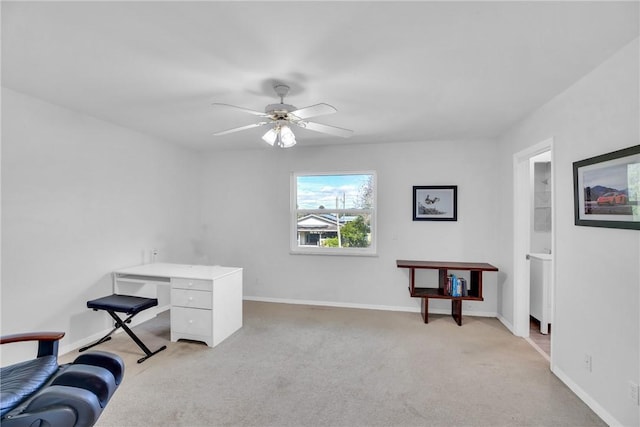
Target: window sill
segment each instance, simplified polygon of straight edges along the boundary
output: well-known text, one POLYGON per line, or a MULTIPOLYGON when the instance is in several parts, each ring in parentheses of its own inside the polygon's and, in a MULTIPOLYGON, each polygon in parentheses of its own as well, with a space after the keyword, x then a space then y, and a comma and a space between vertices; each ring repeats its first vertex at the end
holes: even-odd
POLYGON ((314 250, 312 249, 310 250, 289 250, 290 255, 309 255, 332 256, 360 257, 378 257, 377 252, 350 251, 346 250, 340 251, 314 250))

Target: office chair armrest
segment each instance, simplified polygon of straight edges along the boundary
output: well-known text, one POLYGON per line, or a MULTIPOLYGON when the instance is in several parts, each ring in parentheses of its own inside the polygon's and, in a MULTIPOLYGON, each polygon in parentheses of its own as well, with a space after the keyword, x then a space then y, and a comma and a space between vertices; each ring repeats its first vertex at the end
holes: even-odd
POLYGON ((63 332, 36 332, 32 333, 23 333, 17 334, 7 335, 0 337, 0 344, 4 344, 8 343, 28 341, 55 341, 59 340, 64 337, 65 333, 63 332))
POLYGON ((31 333, 24 333, 8 335, 0 337, 0 344, 5 344, 19 342, 38 341, 38 352, 37 357, 52 355, 57 356, 58 350, 58 341, 65 336, 65 332, 35 332, 31 333))

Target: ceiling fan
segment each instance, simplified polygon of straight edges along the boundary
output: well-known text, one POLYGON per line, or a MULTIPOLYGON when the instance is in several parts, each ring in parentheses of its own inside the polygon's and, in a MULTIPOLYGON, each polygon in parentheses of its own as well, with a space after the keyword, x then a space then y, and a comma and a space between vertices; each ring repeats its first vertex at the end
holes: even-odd
POLYGON ((278 83, 274 85, 275 92, 280 98, 280 103, 267 105, 264 112, 257 111, 224 103, 215 103, 211 105, 233 108, 263 118, 261 122, 226 130, 215 133, 216 136, 224 135, 244 130, 267 125, 272 126, 261 138, 270 145, 285 148, 293 147, 296 143, 295 135, 291 129, 291 125, 323 133, 346 138, 353 134, 352 130, 327 125, 308 121, 308 118, 334 113, 338 111, 329 104, 321 103, 299 109, 289 104, 284 104, 284 98, 289 92, 289 86, 278 83))

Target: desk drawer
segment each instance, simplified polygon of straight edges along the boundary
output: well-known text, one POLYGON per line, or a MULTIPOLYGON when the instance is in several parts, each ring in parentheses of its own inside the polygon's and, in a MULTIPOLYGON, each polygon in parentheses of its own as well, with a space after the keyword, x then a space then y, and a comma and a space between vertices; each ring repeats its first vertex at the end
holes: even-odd
POLYGON ((204 291, 212 291, 212 287, 213 281, 211 280, 190 279, 178 278, 172 278, 171 280, 172 288, 187 289, 192 289, 204 291))
POLYGON ((212 336, 212 310, 177 307, 171 307, 171 328, 172 332, 176 332, 195 335, 212 336))
POLYGON ((174 289, 171 290, 171 306, 177 306, 206 309, 212 309, 212 292, 188 289, 174 289))

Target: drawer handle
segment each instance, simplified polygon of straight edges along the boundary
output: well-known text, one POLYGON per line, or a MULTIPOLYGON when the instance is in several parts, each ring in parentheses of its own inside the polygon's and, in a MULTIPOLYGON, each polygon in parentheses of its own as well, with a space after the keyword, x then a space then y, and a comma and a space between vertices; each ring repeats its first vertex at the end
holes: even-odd
POLYGON ((193 324, 194 321, 193 320, 189 320, 189 324, 193 324))
POLYGON ((193 301, 193 297, 191 295, 188 299, 189 301, 193 301))
POLYGON ((193 285, 192 281, 191 283, 190 281, 188 284, 189 287, 192 287, 193 285))

